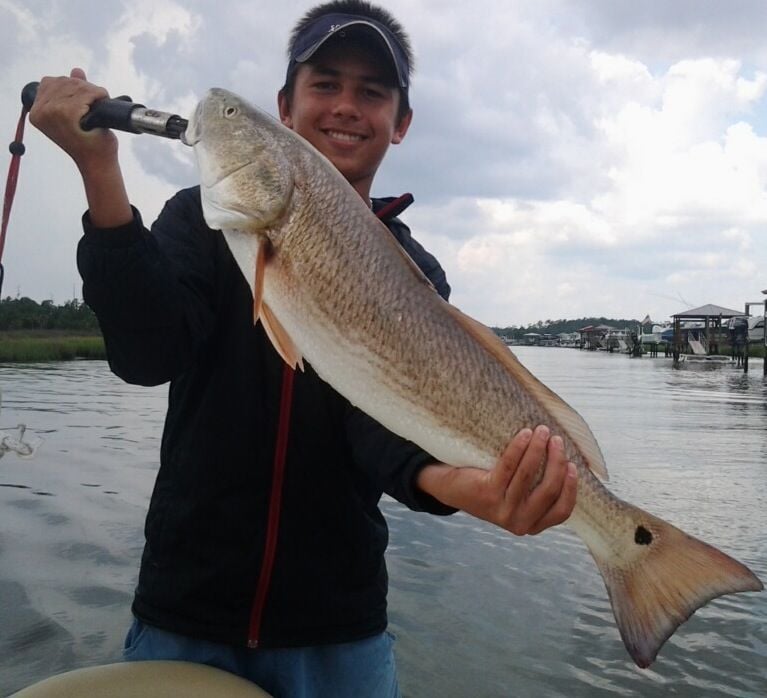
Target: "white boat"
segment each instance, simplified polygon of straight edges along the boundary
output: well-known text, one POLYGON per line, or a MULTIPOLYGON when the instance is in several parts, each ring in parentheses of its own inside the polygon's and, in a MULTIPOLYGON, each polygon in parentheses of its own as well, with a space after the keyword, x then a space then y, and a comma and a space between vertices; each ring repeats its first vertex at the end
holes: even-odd
POLYGON ((671 334, 673 339, 673 327, 669 327, 668 325, 662 325, 656 324, 652 326, 652 332, 647 332, 642 327, 642 332, 639 337, 639 341, 643 344, 659 344, 668 341, 662 334, 668 330, 671 330, 671 334))
POLYGON ((730 334, 731 340, 735 337, 740 337, 741 345, 746 332, 749 343, 764 343, 765 339, 764 334, 764 315, 752 316, 742 315, 730 318, 726 326, 730 334))
POLYGON ((764 315, 760 316, 748 317, 748 341, 751 343, 765 343, 765 328, 764 315))
POLYGON ((732 357, 721 355, 688 354, 682 354, 679 358, 679 362, 690 363, 708 364, 714 366, 731 364, 733 361, 732 357))

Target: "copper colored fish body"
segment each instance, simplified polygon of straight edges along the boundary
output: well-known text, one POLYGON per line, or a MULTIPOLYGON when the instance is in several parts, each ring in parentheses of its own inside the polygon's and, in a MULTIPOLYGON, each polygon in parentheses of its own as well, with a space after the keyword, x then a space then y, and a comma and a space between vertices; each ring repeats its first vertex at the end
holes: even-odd
POLYGON ((444 301, 337 169, 299 136, 232 93, 213 88, 200 103, 187 128, 186 141, 195 147, 200 173, 204 216, 211 227, 221 229, 254 294, 254 318, 261 321, 279 354, 294 367, 308 360, 319 375, 349 400, 391 430, 412 441, 446 464, 491 468, 512 435, 524 427, 546 424, 564 440, 567 455, 578 467, 577 505, 567 524, 585 541, 604 578, 621 636, 635 663, 648 667, 665 641, 695 610, 719 595, 764 588, 756 576, 742 564, 656 517, 614 497, 599 481, 608 475, 597 442, 582 417, 526 370, 492 332, 444 301))

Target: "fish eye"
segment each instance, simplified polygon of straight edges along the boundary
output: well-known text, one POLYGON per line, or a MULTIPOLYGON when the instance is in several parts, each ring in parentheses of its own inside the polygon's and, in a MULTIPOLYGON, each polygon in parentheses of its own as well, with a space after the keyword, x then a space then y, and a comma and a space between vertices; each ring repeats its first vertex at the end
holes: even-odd
POLYGON ((224 109, 224 116, 230 118, 236 116, 238 113, 238 109, 233 106, 229 106, 224 109))

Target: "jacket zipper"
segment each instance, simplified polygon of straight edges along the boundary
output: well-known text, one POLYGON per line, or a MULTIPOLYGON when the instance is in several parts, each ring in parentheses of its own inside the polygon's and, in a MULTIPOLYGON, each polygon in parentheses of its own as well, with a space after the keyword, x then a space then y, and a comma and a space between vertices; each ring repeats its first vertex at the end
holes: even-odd
POLYGON ((284 363, 277 437, 274 460, 272 485, 268 516, 267 531, 262 565, 251 614, 248 637, 248 648, 255 648, 259 647, 262 617, 271 580, 277 544, 288 439, 293 387, 294 369, 284 363))

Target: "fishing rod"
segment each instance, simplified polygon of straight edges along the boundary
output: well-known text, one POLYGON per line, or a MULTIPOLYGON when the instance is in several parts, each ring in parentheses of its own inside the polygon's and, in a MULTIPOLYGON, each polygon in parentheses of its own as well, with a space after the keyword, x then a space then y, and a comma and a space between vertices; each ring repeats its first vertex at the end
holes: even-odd
MULTIPOLYGON (((86 131, 98 128, 108 128, 138 134, 144 133, 179 140, 187 128, 188 120, 177 115, 147 108, 142 104, 134 103, 130 97, 121 96, 116 98, 107 98, 94 102, 87 113, 80 121, 81 128, 86 131)), ((4 278, 2 259, 10 214, 17 183, 21 157, 25 152, 23 137, 27 114, 31 109, 37 96, 39 82, 29 82, 21 91, 22 110, 14 138, 9 147, 11 158, 4 196, 2 216, 0 223, 0 297, 4 278)), ((26 424, 19 424, 16 435, 7 434, 0 438, 0 458, 11 449, 21 456, 31 456, 42 441, 38 436, 32 443, 25 441, 26 424)), ((0 428, 0 432, 8 430, 0 428)))
MULTIPOLYGON (((144 104, 135 103, 129 96, 120 96, 115 98, 107 98, 94 102, 88 112, 80 121, 81 129, 88 131, 97 128, 106 128, 139 134, 144 133, 179 140, 187 127, 189 121, 175 114, 146 108, 144 104)), ((23 89, 21 95, 22 104, 27 111, 31 109, 37 94, 39 82, 30 82, 23 89)))
MULTIPOLYGON (((135 103, 129 96, 121 96, 114 98, 104 98, 93 103, 86 115, 81 118, 80 125, 86 131, 98 128, 107 128, 137 134, 143 133, 183 141, 183 135, 188 125, 188 120, 175 114, 147 108, 143 104, 135 103)), ((11 143, 12 162, 9 171, 0 237, 0 293, 2 288, 3 270, 1 262, 7 224, 11 204, 15 190, 20 157, 25 152, 22 140, 25 116, 32 108, 37 95, 39 82, 30 82, 22 88, 21 99, 23 106, 15 141, 11 143)), ((409 194, 391 203, 385 210, 387 216, 396 216, 409 205, 413 196, 409 194)), ((385 212, 380 210, 379 216, 385 212)))
MULTIPOLYGON (((174 139, 180 139, 187 128, 188 120, 174 114, 147 108, 142 104, 134 103, 130 97, 122 96, 115 98, 106 98, 94 102, 87 113, 80 121, 81 128, 86 131, 98 128, 106 128, 138 134, 144 133, 174 139)), ((33 106, 40 82, 29 82, 22 90, 21 95, 22 109, 14 140, 9 147, 12 156, 7 177, 0 228, 0 296, 4 277, 4 269, 2 259, 10 214, 17 183, 21 157, 25 152, 23 137, 26 116, 33 106)))

